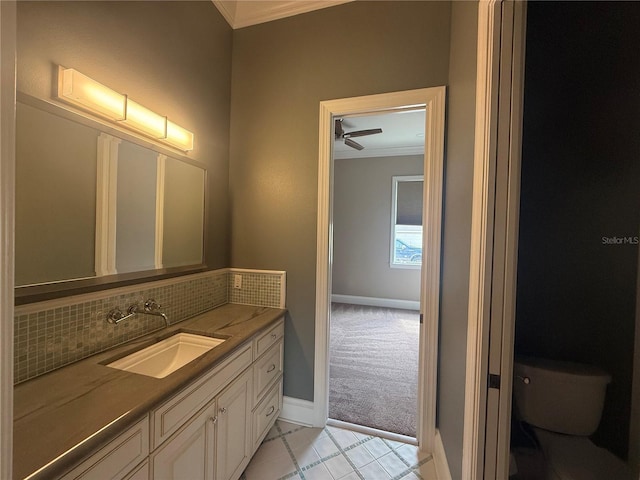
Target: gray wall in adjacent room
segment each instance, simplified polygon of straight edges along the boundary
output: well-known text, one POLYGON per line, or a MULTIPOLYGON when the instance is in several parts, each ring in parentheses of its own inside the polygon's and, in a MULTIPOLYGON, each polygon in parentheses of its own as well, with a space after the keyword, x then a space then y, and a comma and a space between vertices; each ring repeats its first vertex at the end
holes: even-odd
POLYGON ((409 156, 342 159, 334 161, 334 183, 333 228, 334 235, 332 294, 415 301, 420 301, 420 268, 391 268, 390 264, 392 217, 392 177, 398 175, 422 175, 424 160, 422 155, 409 156))
POLYGON ((234 31, 233 48, 230 183, 232 225, 232 266, 240 267, 287 270, 287 307, 284 394, 308 401, 313 399, 318 158, 319 102, 324 100, 444 85, 448 81, 451 3, 445 2, 362 1, 338 6, 234 31))
POLYGON ((453 480, 461 480, 466 363, 466 342, 468 322, 468 287, 470 255, 471 217, 475 119, 476 67, 478 8, 476 2, 454 2, 452 9, 451 48, 447 112, 448 124, 447 132, 442 273, 441 320, 440 324, 437 425, 442 438, 453 480))

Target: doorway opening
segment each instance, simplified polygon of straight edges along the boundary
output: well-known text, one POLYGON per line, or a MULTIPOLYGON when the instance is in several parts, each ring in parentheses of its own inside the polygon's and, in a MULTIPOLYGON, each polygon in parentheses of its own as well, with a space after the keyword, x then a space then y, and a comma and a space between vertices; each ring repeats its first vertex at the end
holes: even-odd
MULTIPOLYGON (((362 117, 424 109, 425 114, 423 167, 424 188, 422 220, 424 225, 420 274, 419 300, 420 312, 418 355, 418 377, 416 441, 422 451, 433 452, 435 433, 435 419, 437 352, 440 285, 440 268, 444 135, 445 87, 436 87, 423 89, 320 102, 317 266, 316 285, 316 339, 314 377, 314 426, 325 426, 329 417, 329 365, 331 301, 334 263, 334 249, 333 238, 335 206, 333 200, 335 167, 333 157, 336 135, 336 120, 351 117, 362 117)), ((392 252, 390 246, 385 255, 390 256, 392 252)), ((364 144, 365 140, 357 137, 358 142, 364 144)))
POLYGON ((421 272, 422 261, 425 108, 396 112, 377 112, 372 115, 336 117, 333 156, 333 188, 331 202, 333 206, 333 250, 330 324, 329 419, 345 422, 360 430, 364 427, 381 431, 394 438, 415 443, 417 432, 421 272))

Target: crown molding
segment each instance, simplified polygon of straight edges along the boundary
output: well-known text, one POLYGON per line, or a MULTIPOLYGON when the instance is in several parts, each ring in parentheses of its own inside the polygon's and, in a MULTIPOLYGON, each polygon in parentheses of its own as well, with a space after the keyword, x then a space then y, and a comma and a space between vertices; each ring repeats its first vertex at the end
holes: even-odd
POLYGON ((233 29, 237 29, 304 13, 316 10, 334 6, 353 1, 354 0, 307 0, 265 1, 211 0, 233 29))
POLYGON ((374 149, 369 149, 348 151, 334 151, 334 159, 370 158, 383 157, 393 157, 413 155, 424 155, 424 146, 410 146, 408 147, 394 147, 374 149))

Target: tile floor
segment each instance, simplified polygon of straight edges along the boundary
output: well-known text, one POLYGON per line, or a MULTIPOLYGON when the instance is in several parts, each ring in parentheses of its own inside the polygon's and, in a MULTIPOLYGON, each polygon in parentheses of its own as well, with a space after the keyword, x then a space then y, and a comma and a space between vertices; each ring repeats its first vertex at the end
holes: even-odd
POLYGON ((387 480, 391 479, 398 480, 436 480, 435 470, 431 455, 419 453, 416 446, 393 441, 329 426, 323 429, 303 427, 278 420, 266 437, 242 476, 240 480, 387 480))

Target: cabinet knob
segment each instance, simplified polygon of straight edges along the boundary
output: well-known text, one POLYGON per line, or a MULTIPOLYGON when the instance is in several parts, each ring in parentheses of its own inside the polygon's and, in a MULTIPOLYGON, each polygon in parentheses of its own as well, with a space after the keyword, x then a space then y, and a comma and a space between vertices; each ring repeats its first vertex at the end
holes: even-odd
POLYGON ((272 333, 271 336, 271 337, 274 341, 277 337, 277 334, 276 333, 272 333))
POLYGON ((267 417, 273 414, 275 410, 275 406, 272 405, 269 410, 267 414, 266 415, 267 417))
POLYGON ((223 407, 219 409, 219 412, 223 414, 225 414, 227 412, 227 408, 225 407, 223 407))
POLYGON ((216 416, 214 417, 209 417, 209 421, 213 424, 216 424, 218 420, 218 417, 216 416))
POLYGON ((270 364, 272 365, 268 368, 267 373, 269 373, 275 370, 276 367, 275 364, 270 364))

